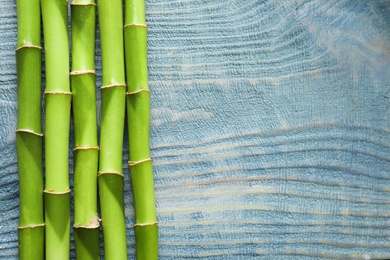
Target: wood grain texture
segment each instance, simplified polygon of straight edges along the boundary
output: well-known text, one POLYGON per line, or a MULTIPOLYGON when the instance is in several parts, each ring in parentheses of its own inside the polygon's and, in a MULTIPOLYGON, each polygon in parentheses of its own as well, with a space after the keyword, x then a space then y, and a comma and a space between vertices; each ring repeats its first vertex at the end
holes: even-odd
MULTIPOLYGON (((157 208, 160 236, 160 259, 321 259, 334 258, 381 259, 390 258, 390 7, 389 1, 321 0, 215 0, 151 0, 146 2, 149 31, 149 70, 152 108, 151 149, 154 165, 157 208)), ((0 166, 0 258, 17 259, 18 182, 14 131, 16 127, 16 69, 15 65, 16 25, 15 2, 0 0, 0 166)), ((126 161, 128 149, 126 139, 124 156, 126 216, 129 258, 135 257, 133 230, 134 218, 131 192, 126 161)), ((97 42, 97 76, 99 87, 101 83, 100 43, 97 42)), ((71 253, 74 258, 74 246, 71 253)))

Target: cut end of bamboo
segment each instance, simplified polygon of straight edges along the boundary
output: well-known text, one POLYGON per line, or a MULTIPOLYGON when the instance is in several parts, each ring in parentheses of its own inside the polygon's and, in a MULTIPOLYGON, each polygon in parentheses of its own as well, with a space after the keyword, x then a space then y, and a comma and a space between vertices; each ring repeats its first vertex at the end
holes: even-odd
POLYGON ((97 215, 93 217, 89 223, 85 225, 79 224, 74 224, 73 227, 75 228, 79 228, 90 229, 99 228, 101 219, 97 216, 97 215))

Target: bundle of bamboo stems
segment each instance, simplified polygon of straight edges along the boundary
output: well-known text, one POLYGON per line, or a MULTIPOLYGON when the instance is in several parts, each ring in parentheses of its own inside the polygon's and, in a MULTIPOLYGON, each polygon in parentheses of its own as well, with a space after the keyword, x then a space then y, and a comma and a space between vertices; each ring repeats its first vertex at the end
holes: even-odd
POLYGON ((99 149, 96 104, 95 43, 95 0, 73 0, 71 5, 72 53, 72 70, 69 77, 68 4, 66 0, 17 0, 18 20, 18 40, 16 53, 18 80, 18 124, 16 136, 17 144, 20 188, 19 252, 19 259, 70 259, 70 195, 68 159, 71 110, 73 106, 74 136, 74 233, 77 259, 100 259, 99 222, 103 221, 104 257, 108 259, 127 259, 126 224, 124 210, 124 183, 122 163, 122 154, 126 104, 127 108, 129 133, 129 165, 133 190, 135 214, 136 259, 158 259, 158 238, 152 166, 149 144, 150 98, 147 76, 147 28, 145 22, 145 4, 143 0, 125 0, 125 22, 123 27, 121 0, 98 0, 98 11, 102 59, 102 84, 101 88, 102 106, 99 149), (41 109, 41 68, 40 9, 42 13, 46 76, 45 101, 45 186, 43 179, 41 109), (98 194, 100 198, 101 220, 98 216, 98 194))

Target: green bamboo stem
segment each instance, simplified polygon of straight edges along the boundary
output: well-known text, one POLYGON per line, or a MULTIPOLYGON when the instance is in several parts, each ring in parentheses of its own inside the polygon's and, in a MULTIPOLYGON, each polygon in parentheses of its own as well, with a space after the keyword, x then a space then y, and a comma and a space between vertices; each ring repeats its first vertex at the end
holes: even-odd
POLYGON ((41 4, 44 35, 46 77, 45 100, 45 165, 46 169, 45 198, 45 211, 46 227, 45 231, 46 239, 45 249, 46 259, 53 259, 58 260, 65 259, 69 259, 70 227, 70 194, 68 172, 68 157, 71 95, 70 91, 69 68, 68 25, 68 3, 64 0, 42 0, 41 4))
POLYGON ((18 232, 19 246, 19 259, 24 260, 44 260, 44 233, 43 188, 42 149, 41 106, 41 73, 40 20, 40 4, 39 0, 17 0, 18 30, 18 39, 16 53, 17 70, 18 80, 18 122, 16 136, 19 177, 20 208, 18 232))
POLYGON ((75 138, 74 159, 75 163, 74 174, 74 228, 76 251, 76 258, 84 260, 93 259, 100 259, 99 234, 99 221, 97 213, 97 182, 98 160, 97 131, 96 100, 96 79, 94 62, 95 40, 95 5, 94 1, 74 0, 71 5, 72 43, 72 69, 71 76, 73 113, 74 123, 75 138))
POLYGON ((126 64, 127 90, 127 113, 128 117, 129 151, 130 159, 129 163, 130 173, 133 189, 135 216, 136 258, 149 260, 158 259, 158 230, 156 212, 152 163, 150 156, 150 94, 148 85, 147 68, 147 27, 145 23, 145 4, 144 0, 126 0, 125 5, 125 24, 124 29, 126 64))
POLYGON ((123 191, 124 187, 122 168, 122 153, 125 110, 125 87, 123 43, 122 10, 122 1, 118 0, 98 0, 98 7, 102 60, 102 110, 98 180, 103 230, 105 259, 111 259, 116 260, 127 259, 126 229, 124 211, 124 195, 123 191))

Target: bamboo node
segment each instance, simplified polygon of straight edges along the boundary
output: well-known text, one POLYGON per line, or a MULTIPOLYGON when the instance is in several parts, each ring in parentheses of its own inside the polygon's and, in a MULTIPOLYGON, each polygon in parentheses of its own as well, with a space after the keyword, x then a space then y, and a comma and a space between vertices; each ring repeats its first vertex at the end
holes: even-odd
POLYGON ((84 150, 99 150, 99 146, 78 146, 74 148, 73 151, 84 150))
POLYGON ((102 86, 101 85, 101 89, 103 89, 115 87, 126 87, 126 84, 118 83, 113 83, 108 85, 102 86))
POLYGON ((140 88, 142 89, 139 89, 135 91, 130 92, 126 92, 126 95, 131 95, 136 94, 142 92, 146 92, 150 93, 150 90, 144 88, 140 88))
POLYGON ((17 51, 24 48, 34 48, 42 50, 42 47, 40 46, 29 44, 25 44, 21 46, 15 49, 17 50, 14 51, 17 51))
POLYGON ((96 215, 95 215, 88 224, 84 225, 78 224, 74 224, 73 227, 76 228, 80 228, 91 229, 98 228, 100 225, 99 221, 100 223, 101 219, 96 215))
POLYGON ((115 175, 118 175, 122 177, 124 177, 122 173, 118 171, 99 171, 97 176, 100 177, 98 176, 111 174, 115 175))
POLYGON ((141 163, 149 161, 153 161, 152 160, 151 158, 146 158, 148 159, 145 159, 137 161, 130 161, 128 162, 128 166, 134 166, 141 163))
POLYGON ((123 26, 125 27, 124 28, 133 26, 136 27, 143 27, 147 28, 148 26, 145 24, 127 24, 123 26))
POLYGON ((134 227, 140 226, 138 227, 147 226, 158 225, 158 222, 150 222, 146 223, 138 223, 134 224, 134 227))
POLYGON ((75 71, 71 71, 70 73, 71 77, 73 75, 79 75, 88 74, 92 74, 96 75, 96 74, 95 70, 73 70, 75 71))
POLYGON ((69 5, 80 6, 88 6, 88 5, 92 6, 96 6, 96 3, 88 2, 74 2, 74 1, 69 5))
POLYGON ((40 223, 42 224, 32 224, 25 226, 18 226, 18 229, 21 230, 31 228, 44 227, 45 225, 45 223, 40 223))
POLYGON ((70 193, 71 192, 70 188, 69 190, 56 192, 52 189, 46 189, 42 192, 49 194, 56 195, 62 195, 70 193))
POLYGON ((72 95, 72 93, 67 91, 61 91, 53 90, 51 91, 46 91, 44 92, 45 96, 47 94, 57 94, 68 95, 72 95))
POLYGON ((16 132, 21 132, 30 133, 34 135, 42 137, 43 135, 42 133, 38 133, 32 130, 28 129, 17 129, 16 132))

